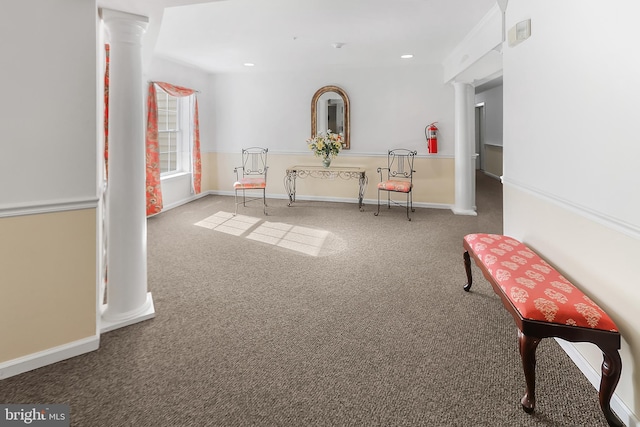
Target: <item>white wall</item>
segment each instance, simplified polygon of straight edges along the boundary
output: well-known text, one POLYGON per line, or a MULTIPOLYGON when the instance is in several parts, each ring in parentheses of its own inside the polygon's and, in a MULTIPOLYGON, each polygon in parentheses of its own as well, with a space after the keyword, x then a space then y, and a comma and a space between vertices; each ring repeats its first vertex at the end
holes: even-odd
MULTIPOLYGON (((311 99, 319 88, 326 85, 337 85, 345 90, 350 99, 351 131, 351 149, 340 154, 345 160, 351 156, 386 156, 387 149, 394 148, 416 149, 421 156, 450 161, 454 152, 453 118, 453 88, 443 83, 441 66, 412 66, 372 69, 329 69, 312 72, 264 73, 252 69, 242 73, 209 75, 201 71, 155 57, 147 74, 147 80, 161 80, 199 90, 201 145, 203 156, 203 189, 207 189, 206 176, 217 173, 218 168, 229 169, 230 165, 219 165, 206 153, 227 153, 238 154, 242 148, 254 145, 265 146, 274 154, 312 156, 305 142, 311 132, 311 99), (433 121, 438 121, 439 133, 439 155, 428 155, 424 134, 424 127, 433 121)), ((164 207, 169 208, 193 199, 187 175, 162 180, 164 207)), ((422 175, 434 182, 449 182, 452 178, 447 171, 434 178, 432 171, 422 171, 422 175)), ((439 191, 437 196, 431 192, 425 195, 425 203, 442 203, 442 196, 439 191)), ((282 192, 274 195, 284 197, 284 188, 277 187, 282 192)), ((212 184, 211 189, 218 191, 217 185, 212 184)))
MULTIPOLYGON (((640 327, 638 323, 640 292, 634 260, 640 259, 640 174, 637 167, 640 151, 637 135, 640 63, 640 51, 637 47, 636 20, 640 13, 640 3, 630 0, 615 0, 608 2, 592 0, 539 1, 511 0, 506 11, 507 29, 524 19, 531 19, 531 37, 515 47, 504 46, 504 231, 525 241, 575 282, 614 318, 623 336, 623 374, 616 394, 635 417, 634 426, 640 413, 640 327)), ((590 352, 578 345, 580 353, 588 363, 583 371, 599 372, 602 360, 598 351, 590 352)))
POLYGON ((309 153, 305 142, 311 132, 311 99, 319 88, 326 85, 336 85, 345 90, 350 99, 351 113, 351 150, 343 152, 341 156, 352 154, 381 154, 392 148, 416 149, 419 154, 426 155, 427 149, 424 133, 425 125, 438 120, 440 154, 446 156, 453 155, 453 88, 442 83, 442 71, 440 66, 412 66, 408 64, 402 67, 370 69, 342 69, 330 68, 313 72, 269 73, 251 72, 235 74, 213 75, 214 136, 203 149, 207 151, 226 152, 239 152, 242 147, 253 145, 268 146, 271 152, 309 153))
POLYGON ((97 13, 95 2, 84 0, 4 0, 0 17, 0 52, 3 101, 0 107, 0 309, 0 379, 96 349, 99 343, 97 325, 98 289, 97 266, 97 131, 98 104, 96 43, 97 13))
POLYGON ((535 16, 530 39, 511 49, 505 49, 505 56, 521 78, 517 82, 505 75, 504 80, 512 99, 518 98, 517 106, 506 106, 505 111, 510 118, 510 128, 519 130, 509 135, 510 142, 517 143, 517 150, 506 148, 505 156, 511 154, 505 168, 511 180, 522 182, 602 216, 640 230, 640 191, 631 190, 640 187, 638 128, 638 115, 640 51, 637 47, 637 34, 633 29, 640 14, 640 3, 630 0, 614 0, 609 2, 572 0, 559 2, 538 2, 539 6, 523 6, 521 0, 509 6, 509 28, 519 21, 535 16), (538 174, 542 164, 546 173, 538 174))
POLYGON ((0 105, 1 152, 0 157, 0 208, 56 202, 96 199, 97 195, 96 172, 97 168, 96 125, 96 21, 87 17, 95 14, 95 3, 79 0, 25 2, 21 0, 7 0, 2 3, 3 12, 0 16, 0 32, 2 63, 1 74, 3 81, 3 101, 0 105), (52 22, 56 23, 54 31, 44 30, 52 28, 52 22))

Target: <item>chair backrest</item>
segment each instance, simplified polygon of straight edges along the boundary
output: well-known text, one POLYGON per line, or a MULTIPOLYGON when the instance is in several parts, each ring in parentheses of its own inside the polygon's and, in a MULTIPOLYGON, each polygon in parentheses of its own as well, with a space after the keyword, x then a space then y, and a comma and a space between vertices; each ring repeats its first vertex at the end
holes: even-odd
POLYGON ((267 167, 267 156, 268 148, 254 147, 242 149, 242 158, 243 176, 252 175, 266 175, 267 167))
POLYGON ((414 171, 413 166, 414 162, 414 158, 417 154, 417 151, 413 151, 405 149, 388 150, 388 178, 390 179, 405 178, 411 180, 414 171))

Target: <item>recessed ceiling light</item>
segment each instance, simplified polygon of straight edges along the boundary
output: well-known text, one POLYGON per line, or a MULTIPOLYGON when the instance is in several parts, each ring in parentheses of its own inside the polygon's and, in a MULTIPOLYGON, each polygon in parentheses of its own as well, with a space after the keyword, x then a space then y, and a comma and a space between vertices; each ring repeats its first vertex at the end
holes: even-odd
POLYGON ((252 67, 256 64, 252 63, 247 62, 247 63, 242 64, 247 67, 252 67))
POLYGON ((413 58, 413 55, 411 54, 405 54, 400 56, 402 57, 400 58, 404 59, 408 59, 413 58))

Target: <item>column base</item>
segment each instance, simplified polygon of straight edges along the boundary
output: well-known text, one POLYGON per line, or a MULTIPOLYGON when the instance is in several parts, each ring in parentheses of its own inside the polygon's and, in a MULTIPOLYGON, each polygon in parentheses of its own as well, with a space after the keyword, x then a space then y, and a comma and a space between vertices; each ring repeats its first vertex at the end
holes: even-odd
POLYGON ((456 207, 452 208, 452 212, 457 215, 464 215, 473 216, 477 216, 477 212, 475 210, 471 209, 463 209, 455 208, 456 207))
POLYGON ((108 307, 108 303, 101 306, 100 333, 104 333, 123 327, 147 320, 155 317, 155 310, 151 293, 147 292, 147 298, 144 305, 139 309, 132 312, 120 314, 116 316, 109 316, 109 314, 105 314, 108 307))

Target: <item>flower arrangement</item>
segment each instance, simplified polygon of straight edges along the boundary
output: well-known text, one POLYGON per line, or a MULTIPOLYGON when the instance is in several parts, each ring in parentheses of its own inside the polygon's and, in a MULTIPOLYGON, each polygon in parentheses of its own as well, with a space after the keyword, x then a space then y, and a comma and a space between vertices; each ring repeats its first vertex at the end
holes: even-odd
POLYGON ((315 137, 307 139, 307 143, 309 147, 313 152, 315 156, 320 157, 329 158, 338 154, 342 148, 343 144, 343 138, 341 134, 333 133, 330 129, 326 133, 320 131, 315 137))

